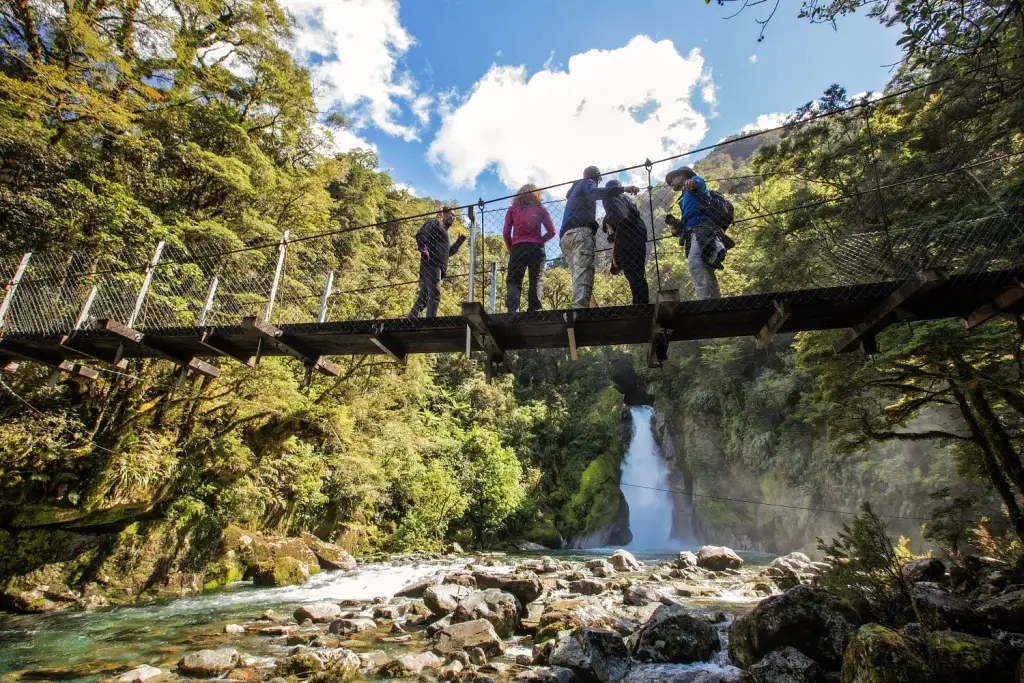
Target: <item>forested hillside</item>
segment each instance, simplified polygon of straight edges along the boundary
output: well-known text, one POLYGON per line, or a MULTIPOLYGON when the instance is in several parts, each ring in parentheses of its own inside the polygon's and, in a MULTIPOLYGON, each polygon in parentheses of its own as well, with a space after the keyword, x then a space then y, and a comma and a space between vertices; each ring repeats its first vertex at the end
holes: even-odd
MULTIPOLYGON (((1016 315, 967 332, 959 321, 894 326, 879 338, 880 354, 833 356, 831 331, 778 337, 762 352, 748 339, 674 344, 664 370, 646 369, 647 349, 584 350, 575 363, 563 351, 514 354, 509 373, 488 384, 479 365, 460 356, 415 357, 404 368, 377 357, 340 357, 341 375, 302 387, 302 365, 267 357, 255 368, 226 364, 219 380, 176 385, 173 365, 137 360, 94 381, 65 380, 49 388, 46 369, 30 365, 7 377, 0 398, 0 581, 27 572, 79 590, 106 575, 127 598, 195 590, 177 577, 198 574, 209 588, 234 577, 211 568, 224 551, 221 531, 231 525, 282 536, 310 532, 359 552, 439 549, 451 541, 482 549, 524 538, 553 547, 608 525, 621 513, 617 471, 623 448, 622 394, 650 390, 677 448, 671 458, 691 475, 696 494, 848 510, 867 499, 889 514, 921 518, 933 508, 932 494, 954 486, 965 519, 988 513, 998 534, 1003 513, 1024 539, 1022 324, 1016 315)), ((146 254, 157 240, 231 253, 225 269, 265 270, 265 252, 239 252, 246 246, 374 224, 378 227, 337 234, 330 250, 299 241, 289 257, 319 263, 338 272, 337 289, 361 291, 344 301, 352 316, 397 317, 409 310, 412 289, 365 289, 368 284, 406 280, 416 265, 415 222, 396 220, 437 210, 441 203, 398 190, 370 152, 333 153, 331 133, 346 122, 316 111, 310 77, 285 51, 289 20, 274 0, 180 1, 170 13, 144 2, 83 2, 4 3, 0 21, 0 245, 4 251, 75 249, 98 261, 127 249, 146 254)), ((945 31, 943 41, 921 42, 932 20, 921 2, 895 8, 890 21, 907 26, 906 54, 890 89, 935 82, 869 108, 809 123, 735 148, 724 145, 696 166, 737 204, 736 242, 722 277, 724 295, 819 286, 823 274, 806 268, 808 250, 820 242, 898 224, 901 229, 956 225, 968 209, 1004 210, 992 198, 1020 197, 1024 75, 1020 19, 1014 17, 989 36, 945 31), (858 189, 883 187, 884 201, 824 203, 796 213, 784 210, 858 189), (930 185, 903 181, 998 157, 977 170, 986 193, 960 172, 930 185)), ((819 513, 700 498, 694 504, 703 539, 785 551, 805 546, 843 520, 819 513)), ((664 239, 659 261, 666 283, 689 280, 682 250, 664 239)), ((567 306, 568 272, 556 266, 547 273, 546 308, 567 306)), ((806 118, 853 104, 838 85, 794 116, 806 118)), ((625 290, 625 282, 600 272, 597 294, 625 290)), ((291 279, 285 287, 316 297, 310 284, 291 279)), ((468 269, 465 249, 453 259, 452 272, 468 269)))

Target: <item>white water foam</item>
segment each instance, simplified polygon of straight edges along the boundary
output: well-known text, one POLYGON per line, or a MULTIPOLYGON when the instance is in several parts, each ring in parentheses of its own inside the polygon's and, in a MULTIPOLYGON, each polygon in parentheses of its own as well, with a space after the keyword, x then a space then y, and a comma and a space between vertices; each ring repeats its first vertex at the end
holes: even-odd
POLYGON ((654 438, 652 424, 653 408, 646 406, 631 407, 632 417, 632 438, 621 468, 621 482, 635 486, 622 486, 622 490, 629 507, 629 522, 633 540, 627 547, 631 550, 661 550, 678 548, 678 543, 672 541, 671 536, 674 508, 670 493, 663 489, 669 489, 669 469, 654 438))

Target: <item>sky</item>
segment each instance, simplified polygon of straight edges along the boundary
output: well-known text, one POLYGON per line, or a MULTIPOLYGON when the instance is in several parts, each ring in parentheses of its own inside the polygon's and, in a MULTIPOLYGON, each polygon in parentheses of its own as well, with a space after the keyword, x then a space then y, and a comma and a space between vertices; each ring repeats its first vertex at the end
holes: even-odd
POLYGON ((292 53, 312 70, 320 111, 343 113, 350 126, 334 136, 337 149, 372 148, 394 181, 417 195, 467 203, 506 195, 528 181, 543 186, 578 178, 586 165, 617 169, 676 154, 739 132, 777 125, 792 111, 816 97, 834 82, 852 93, 883 90, 899 57, 898 32, 859 15, 843 19, 835 29, 796 18, 798 4, 783 2, 758 43, 758 23, 771 7, 757 6, 727 20, 735 8, 696 0, 646 0, 642 3, 557 0, 405 0, 280 0, 298 21, 292 53))

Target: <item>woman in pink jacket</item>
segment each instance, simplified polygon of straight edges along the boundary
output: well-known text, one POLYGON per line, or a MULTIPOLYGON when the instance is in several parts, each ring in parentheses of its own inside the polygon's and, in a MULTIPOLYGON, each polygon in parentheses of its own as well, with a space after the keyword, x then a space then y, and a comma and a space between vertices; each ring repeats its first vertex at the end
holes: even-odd
POLYGON ((535 185, 527 184, 521 188, 506 214, 503 233, 505 245, 510 254, 506 283, 506 299, 508 312, 513 313, 519 311, 524 273, 529 272, 528 309, 531 312, 541 310, 542 280, 546 257, 544 246, 556 233, 551 217, 541 201, 541 195, 535 185))

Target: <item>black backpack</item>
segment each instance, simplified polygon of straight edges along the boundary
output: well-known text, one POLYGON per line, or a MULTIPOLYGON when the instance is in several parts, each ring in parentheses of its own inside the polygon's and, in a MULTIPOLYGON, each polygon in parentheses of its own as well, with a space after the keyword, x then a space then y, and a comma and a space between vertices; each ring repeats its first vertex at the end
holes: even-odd
POLYGON ((697 195, 698 200, 701 207, 701 212, 724 233, 725 233, 732 224, 734 220, 734 208, 732 203, 719 192, 711 189, 707 198, 697 195))

